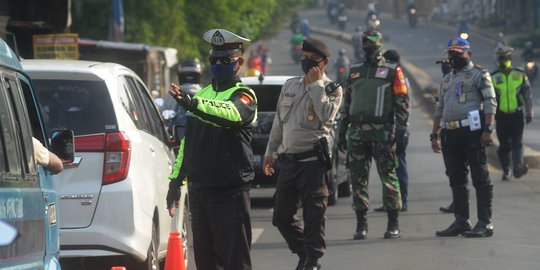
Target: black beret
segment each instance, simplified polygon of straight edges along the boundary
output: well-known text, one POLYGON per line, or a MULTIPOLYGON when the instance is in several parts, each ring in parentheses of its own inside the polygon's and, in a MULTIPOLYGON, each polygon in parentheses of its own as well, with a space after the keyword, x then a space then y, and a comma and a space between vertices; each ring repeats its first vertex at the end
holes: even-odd
POLYGON ((306 38, 308 39, 305 39, 302 46, 302 50, 305 52, 310 52, 315 53, 323 57, 327 57, 331 56, 331 52, 329 48, 321 41, 316 39, 310 38, 306 38))
POLYGON ((383 57, 387 60, 394 62, 398 64, 400 64, 400 56, 398 52, 396 50, 390 49, 391 50, 387 50, 383 55, 383 57))

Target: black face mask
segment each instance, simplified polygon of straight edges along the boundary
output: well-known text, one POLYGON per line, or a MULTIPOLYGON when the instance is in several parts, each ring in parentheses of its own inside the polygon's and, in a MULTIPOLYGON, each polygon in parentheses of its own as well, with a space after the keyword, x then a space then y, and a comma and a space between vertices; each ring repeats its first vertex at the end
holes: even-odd
POLYGON ((363 48, 365 56, 366 62, 376 62, 380 57, 380 52, 382 51, 374 46, 372 47, 365 47, 363 48))
POLYGON ((319 66, 317 65, 324 60, 324 59, 320 61, 316 61, 312 59, 308 58, 304 59, 301 59, 301 66, 304 73, 307 74, 309 70, 313 67, 319 66))
POLYGON ((450 65, 455 69, 459 69, 463 68, 468 65, 471 62, 470 58, 466 57, 462 57, 457 55, 453 55, 449 57, 449 59, 450 65))

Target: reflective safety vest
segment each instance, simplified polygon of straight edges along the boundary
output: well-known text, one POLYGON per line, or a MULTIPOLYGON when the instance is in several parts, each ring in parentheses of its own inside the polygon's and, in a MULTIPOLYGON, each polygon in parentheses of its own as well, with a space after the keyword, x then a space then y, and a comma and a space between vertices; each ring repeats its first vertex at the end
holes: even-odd
POLYGON ((520 107, 524 104, 524 100, 521 94, 521 88, 524 82, 525 71, 513 68, 507 75, 498 70, 492 74, 492 79, 495 90, 497 97, 497 106, 498 110, 504 113, 512 113, 516 111, 520 107))
POLYGON ((194 188, 201 188, 236 187, 248 184, 254 179, 254 172, 251 162, 253 154, 250 144, 252 134, 251 129, 256 120, 256 111, 250 125, 234 126, 223 126, 211 119, 225 119, 229 122, 238 123, 242 122, 241 116, 233 103, 229 100, 234 93, 238 91, 249 92, 256 101, 256 97, 253 90, 239 82, 234 86, 223 91, 215 91, 211 84, 200 90, 194 97, 198 102, 196 112, 188 114, 187 126, 185 134, 185 141, 183 163, 189 181, 194 188), (199 112, 212 116, 204 118, 198 115, 199 112))
POLYGON ((394 98, 392 84, 395 78, 397 65, 392 63, 387 62, 383 66, 365 65, 363 64, 351 66, 350 75, 353 79, 351 83, 351 103, 349 109, 350 121, 360 123, 394 123, 394 98))

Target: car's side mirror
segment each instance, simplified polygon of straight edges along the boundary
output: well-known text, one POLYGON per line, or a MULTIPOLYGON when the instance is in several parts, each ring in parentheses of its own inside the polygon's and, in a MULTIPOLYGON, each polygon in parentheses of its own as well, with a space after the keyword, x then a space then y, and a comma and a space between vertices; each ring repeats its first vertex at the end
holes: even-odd
POLYGON ((65 163, 72 163, 75 158, 74 134, 72 130, 57 130, 52 132, 51 137, 51 151, 55 154, 65 163))
POLYGON ((13 243, 15 240, 19 235, 19 234, 16 228, 15 228, 11 225, 3 221, 0 221, 0 246, 7 246, 13 243))

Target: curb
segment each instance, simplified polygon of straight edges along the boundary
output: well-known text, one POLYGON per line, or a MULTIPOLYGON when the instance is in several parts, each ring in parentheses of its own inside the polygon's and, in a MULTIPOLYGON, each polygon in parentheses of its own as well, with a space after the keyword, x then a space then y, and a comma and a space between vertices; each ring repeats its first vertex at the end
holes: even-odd
MULTIPOLYGON (((438 88, 438 84, 433 81, 424 71, 402 57, 401 60, 402 64, 401 66, 413 89, 417 89, 417 91, 411 91, 417 100, 420 108, 433 119, 432 113, 434 106, 434 98, 430 91, 433 87, 438 88)), ((316 27, 311 27, 310 29, 312 33, 328 36, 351 44, 352 42, 352 35, 334 30, 316 27)), ((524 145, 524 162, 528 165, 530 169, 540 169, 540 152, 536 151, 531 148, 524 145)), ((500 164, 498 160, 497 151, 499 144, 497 137, 494 133, 493 138, 494 143, 492 147, 487 147, 486 150, 489 162, 493 166, 501 170, 500 164)), ((488 38, 484 36, 483 38, 488 38)))

